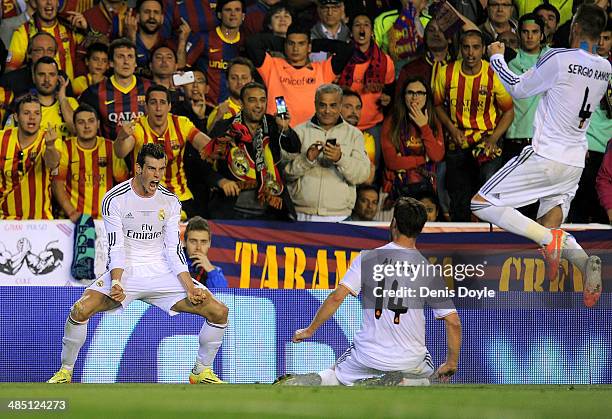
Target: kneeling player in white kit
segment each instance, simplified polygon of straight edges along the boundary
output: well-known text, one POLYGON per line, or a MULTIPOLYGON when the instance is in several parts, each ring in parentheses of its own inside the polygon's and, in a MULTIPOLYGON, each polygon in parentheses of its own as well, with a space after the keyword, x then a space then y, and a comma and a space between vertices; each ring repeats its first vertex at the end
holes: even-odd
POLYGON ((166 158, 163 147, 157 144, 145 144, 137 156, 135 177, 111 189, 102 200, 102 213, 109 243, 108 271, 94 282, 73 306, 65 325, 61 356, 62 368, 47 382, 52 383, 71 383, 72 371, 80 349, 86 339, 88 321, 95 313, 114 310, 121 311, 133 300, 140 300, 158 307, 172 315, 182 312, 200 315, 206 319, 199 335, 199 348, 194 368, 189 378, 190 383, 223 383, 212 370, 211 366, 222 341, 228 318, 228 308, 211 294, 208 289, 191 278, 180 241, 179 225, 182 205, 177 197, 159 184, 164 175, 166 164, 166 158))
MULTIPOLYGON (((446 325, 447 351, 447 360, 435 372, 430 355, 425 345, 425 320, 423 308, 408 308, 402 315, 383 307, 380 313, 364 304, 362 327, 354 336, 353 343, 331 368, 315 374, 286 375, 278 379, 274 384, 285 385, 344 385, 351 386, 355 384, 374 385, 429 385, 432 376, 446 382, 457 371, 461 340, 461 323, 451 300, 443 299, 443 304, 432 307, 435 318, 444 320, 446 325)), ((400 198, 396 203, 390 227, 392 242, 375 250, 385 252, 382 257, 390 253, 417 265, 428 262, 415 248, 416 238, 421 231, 427 219, 426 210, 421 203, 411 198, 400 198)), ((326 298, 308 327, 294 332, 293 342, 298 343, 313 336, 317 329, 333 316, 348 294, 358 295, 362 289, 366 291, 362 277, 363 252, 353 262, 337 288, 326 298)), ((415 279, 419 284, 420 278, 415 279)))
POLYGON ((584 165, 587 151, 586 133, 592 112, 596 109, 605 93, 611 76, 611 64, 595 52, 601 34, 606 26, 606 12, 594 4, 584 4, 577 11, 572 21, 570 41, 571 48, 552 49, 542 56, 534 68, 519 76, 510 71, 504 59, 504 45, 499 42, 491 44, 488 50, 491 66, 513 98, 526 98, 542 93, 535 116, 533 145, 525 147, 520 155, 511 160, 486 182, 472 201, 471 208, 475 215, 508 231, 531 239, 540 245, 546 260, 549 281, 557 277, 561 253, 582 271, 585 279, 583 297, 586 307, 596 305, 602 291, 600 258, 596 256, 589 257, 571 235, 558 228, 567 216, 572 199, 575 195, 584 165), (529 219, 515 209, 539 201, 538 222, 529 219))

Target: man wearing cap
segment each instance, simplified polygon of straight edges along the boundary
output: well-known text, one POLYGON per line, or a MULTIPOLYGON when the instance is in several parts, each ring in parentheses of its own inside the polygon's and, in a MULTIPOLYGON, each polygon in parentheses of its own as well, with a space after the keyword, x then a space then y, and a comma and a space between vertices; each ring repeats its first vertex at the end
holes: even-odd
MULTIPOLYGON (((350 30, 344 22, 346 17, 345 12, 345 8, 343 0, 319 0, 317 3, 317 10, 319 18, 319 22, 311 30, 311 39, 329 39, 347 42, 350 40, 350 30)), ((314 52, 310 54, 310 60, 314 62, 321 61, 325 61, 330 55, 326 52, 314 52)))

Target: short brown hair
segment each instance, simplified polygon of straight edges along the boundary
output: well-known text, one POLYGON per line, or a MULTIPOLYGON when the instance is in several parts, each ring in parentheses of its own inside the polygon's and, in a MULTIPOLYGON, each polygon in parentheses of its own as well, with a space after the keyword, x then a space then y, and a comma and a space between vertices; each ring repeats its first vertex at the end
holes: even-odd
POLYGON ((187 241, 188 237, 188 233, 191 231, 206 231, 209 235, 209 239, 212 237, 209 224, 203 217, 199 216, 193 216, 188 222, 184 232, 184 240, 187 241))

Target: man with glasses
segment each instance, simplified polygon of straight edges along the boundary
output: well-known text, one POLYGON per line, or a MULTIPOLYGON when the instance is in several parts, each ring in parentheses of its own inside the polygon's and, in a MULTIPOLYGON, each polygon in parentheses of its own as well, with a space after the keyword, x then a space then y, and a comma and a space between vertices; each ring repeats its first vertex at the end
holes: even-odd
MULTIPOLYGON (((36 95, 40 103, 42 115, 41 126, 46 127, 50 125, 56 130, 60 136, 68 136, 74 133, 73 114, 73 110, 78 107, 78 102, 74 98, 67 96, 66 90, 68 83, 66 79, 59 75, 59 71, 57 63, 50 57, 41 57, 33 66, 32 71, 34 82, 34 88, 31 92, 36 95)), ((15 126, 15 115, 11 115, 6 121, 5 128, 15 126)))
MULTIPOLYGON (((46 32, 39 32, 30 38, 26 57, 28 65, 17 70, 6 73, 0 78, 0 86, 10 89, 17 98, 33 89, 34 85, 31 66, 42 57, 55 57, 57 50, 57 44, 54 37, 50 34, 46 32)), ((60 73, 65 76, 64 72, 60 73)))
POLYGON ((485 46, 497 40, 498 35, 499 35, 507 31, 510 31, 516 34, 517 24, 512 17, 514 8, 512 0, 489 0, 487 7, 488 18, 483 25, 479 27, 483 34, 485 46))
MULTIPOLYGON (((319 0, 317 9, 319 21, 311 30, 311 39, 330 39, 345 42, 349 41, 351 37, 351 31, 343 21, 345 17, 345 9, 343 0, 319 0)), ((323 61, 329 57, 327 52, 310 53, 311 61, 323 61)))
POLYGON ((60 155, 55 146, 57 134, 51 126, 44 130, 40 125, 42 112, 40 103, 37 97, 32 95, 26 95, 16 105, 16 113, 17 127, 0 131, 0 140, 3 147, 3 152, 0 158, 0 169, 2 173, 0 180, 0 219, 10 220, 31 219, 52 219, 51 204, 51 178, 57 170, 59 165, 60 155))
POLYGON ((66 26, 58 20, 59 0, 35 0, 36 10, 31 21, 26 22, 15 31, 12 37, 9 49, 10 53, 7 59, 7 71, 12 71, 21 67, 25 61, 29 40, 38 32, 46 32, 55 38, 57 49, 55 57, 60 69, 68 75, 69 79, 73 79, 75 75, 75 70, 78 66, 78 60, 77 47, 84 40, 84 36, 75 30, 87 30, 87 22, 81 14, 74 12, 70 20, 72 26, 66 26))

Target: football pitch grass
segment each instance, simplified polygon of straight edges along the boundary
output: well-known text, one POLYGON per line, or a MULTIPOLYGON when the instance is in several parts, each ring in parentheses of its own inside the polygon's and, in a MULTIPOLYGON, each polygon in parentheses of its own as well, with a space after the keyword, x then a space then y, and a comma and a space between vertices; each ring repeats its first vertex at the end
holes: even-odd
POLYGON ((86 384, 52 385, 40 383, 1 383, 0 387, 1 417, 88 418, 118 419, 123 418, 216 418, 221 417, 248 418, 310 418, 499 418, 607 418, 612 410, 612 386, 529 385, 439 385, 428 387, 399 388, 285 387, 266 385, 223 385, 219 386, 168 384, 86 384), (6 408, 7 400, 67 400, 66 411, 11 411, 6 408))

